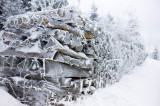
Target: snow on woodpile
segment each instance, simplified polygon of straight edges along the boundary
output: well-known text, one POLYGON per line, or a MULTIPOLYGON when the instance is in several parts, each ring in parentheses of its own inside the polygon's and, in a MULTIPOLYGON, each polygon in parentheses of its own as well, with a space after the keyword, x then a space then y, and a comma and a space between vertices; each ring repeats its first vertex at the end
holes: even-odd
POLYGON ((110 34, 106 33, 99 27, 93 22, 88 19, 82 17, 80 12, 72 8, 60 8, 46 11, 32 12, 27 13, 19 15, 9 17, 5 23, 4 29, 0 34, 0 42, 5 49, 0 50, 0 65, 1 71, 0 76, 1 84, 8 87, 10 94, 25 104, 42 106, 47 105, 54 105, 61 104, 61 101, 67 101, 76 100, 79 96, 88 94, 92 95, 96 89, 101 88, 106 86, 106 84, 111 84, 117 81, 127 72, 138 64, 142 63, 145 58, 145 54, 142 49, 137 46, 117 39, 113 39, 110 34), (118 42, 114 41, 118 40, 118 42))

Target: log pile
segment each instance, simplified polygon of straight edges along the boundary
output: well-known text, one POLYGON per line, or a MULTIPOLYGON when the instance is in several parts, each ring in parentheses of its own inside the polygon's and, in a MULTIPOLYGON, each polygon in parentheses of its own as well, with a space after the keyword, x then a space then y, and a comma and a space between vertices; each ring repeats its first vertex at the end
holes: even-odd
MULTIPOLYGON (((103 34, 95 25, 88 20, 82 18, 78 12, 72 9, 61 8, 49 11, 32 13, 33 12, 20 15, 9 17, 6 22, 4 30, 0 34, 0 42, 3 48, 0 52, 0 63, 1 73, 0 75, 2 83, 5 77, 7 81, 9 81, 10 85, 5 85, 10 88, 14 88, 10 91, 13 96, 20 99, 23 102, 32 105, 36 105, 38 102, 38 106, 43 105, 46 103, 54 105, 61 100, 71 101, 72 100, 76 100, 80 95, 85 94, 93 94, 96 89, 100 87, 104 87, 106 83, 106 77, 108 77, 103 70, 99 65, 101 58, 101 48, 102 48, 100 35, 101 37, 103 34), (39 95, 46 98, 43 103, 39 101, 38 95, 34 93, 39 91, 39 95), (17 94, 13 93, 15 92, 20 92, 17 94)), ((7 84, 6 82, 1 85, 7 84)))
POLYGON ((112 39, 110 34, 106 34, 92 22, 82 17, 79 12, 71 8, 62 8, 47 11, 31 12, 24 14, 9 17, 6 22, 4 28, 0 33, 0 42, 1 46, 0 51, 0 85, 8 87, 9 93, 18 99, 23 103, 28 104, 33 106, 56 105, 60 105, 62 106, 61 101, 69 101, 76 100, 82 95, 90 95, 94 93, 96 89, 101 88, 106 86, 106 84, 111 84, 119 80, 123 74, 127 72, 138 64, 141 64, 144 60, 146 56, 142 49, 134 44, 129 44, 123 41, 112 39))

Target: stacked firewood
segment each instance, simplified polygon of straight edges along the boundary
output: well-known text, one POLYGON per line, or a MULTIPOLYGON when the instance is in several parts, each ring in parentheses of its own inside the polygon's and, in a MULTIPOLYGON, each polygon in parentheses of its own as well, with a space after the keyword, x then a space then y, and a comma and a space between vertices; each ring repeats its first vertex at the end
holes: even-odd
POLYGON ((38 104, 38 106, 43 105, 46 103, 54 105, 61 100, 67 100, 65 101, 76 100, 81 94, 93 94, 96 89, 100 87, 104 87, 106 83, 106 77, 109 77, 105 73, 103 69, 99 64, 101 63, 101 57, 102 40, 100 36, 104 35, 100 28, 97 28, 95 24, 86 19, 81 17, 79 12, 72 9, 61 8, 49 11, 32 13, 32 12, 20 15, 9 17, 6 23, 3 31, 1 31, 0 38, 0 42, 2 46, 0 53, 1 82, 8 81, 9 85, 6 82, 1 84, 7 86, 10 88, 10 93, 17 98, 18 98, 23 102, 31 105, 38 104), (39 95, 46 98, 44 101, 40 101, 39 95))
POLYGON ((4 26, 4 30, 0 31, 0 42, 1 46, 0 51, 0 85, 3 86, 8 87, 9 93, 19 100, 23 103, 35 106, 54 105, 63 105, 61 101, 68 101, 75 100, 82 95, 90 95, 94 93, 96 89, 107 86, 105 84, 111 84, 117 81, 126 73, 137 65, 142 63, 146 56, 143 50, 134 44, 130 44, 126 42, 119 40, 117 41, 111 37, 112 35, 104 33, 101 28, 97 27, 94 23, 87 19, 82 17, 79 12, 71 8, 62 8, 47 11, 31 12, 24 14, 9 17, 6 22, 4 26))

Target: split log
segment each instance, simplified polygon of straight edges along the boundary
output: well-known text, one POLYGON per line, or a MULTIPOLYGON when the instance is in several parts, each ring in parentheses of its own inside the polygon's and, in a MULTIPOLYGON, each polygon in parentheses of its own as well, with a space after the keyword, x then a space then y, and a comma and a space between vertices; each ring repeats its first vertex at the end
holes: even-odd
POLYGON ((76 67, 72 67, 68 65, 62 63, 58 63, 51 60, 45 60, 45 74, 46 76, 55 77, 59 76, 68 77, 89 77, 89 74, 87 70, 84 70, 76 67))

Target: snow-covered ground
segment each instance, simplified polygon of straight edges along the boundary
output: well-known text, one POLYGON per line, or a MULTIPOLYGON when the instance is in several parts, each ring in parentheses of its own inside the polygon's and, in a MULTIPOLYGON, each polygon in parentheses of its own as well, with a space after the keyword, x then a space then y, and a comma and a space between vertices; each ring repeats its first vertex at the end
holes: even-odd
MULTIPOLYGON (((160 61, 158 61, 147 58, 143 65, 138 67, 134 70, 130 74, 123 77, 119 82, 115 84, 102 89, 97 90, 92 96, 87 96, 83 97, 83 100, 79 100, 75 103, 68 103, 65 105, 78 106, 160 106, 160 61)), ((22 106, 22 104, 21 104, 4 90, 2 89, 0 89, 0 106, 22 106)))
POLYGON ((2 87, 0 87, 0 106, 27 106, 22 104, 12 96, 2 87))
POLYGON ((80 100, 76 103, 71 105, 78 106, 160 106, 160 61, 158 61, 151 59, 147 58, 145 62, 140 66, 133 70, 130 74, 125 76, 117 83, 113 85, 107 87, 103 89, 100 89, 97 91, 91 96, 87 96, 82 99, 84 100, 80 100))

